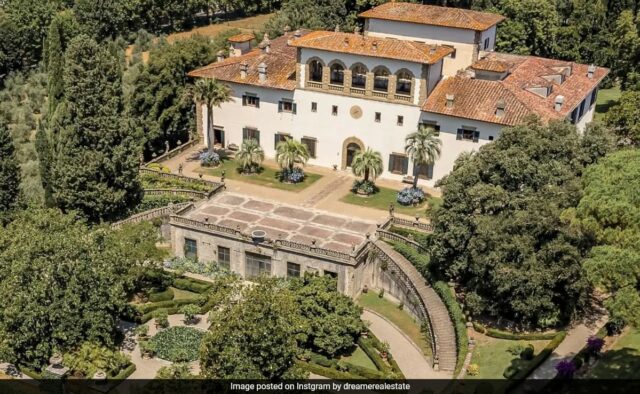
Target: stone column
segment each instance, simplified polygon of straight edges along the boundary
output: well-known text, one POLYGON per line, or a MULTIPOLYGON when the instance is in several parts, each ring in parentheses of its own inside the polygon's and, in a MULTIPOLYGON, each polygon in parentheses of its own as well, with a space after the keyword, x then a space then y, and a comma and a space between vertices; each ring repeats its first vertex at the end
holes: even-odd
POLYGON ((202 103, 195 101, 196 111, 196 137, 201 143, 205 143, 204 135, 203 118, 203 114, 202 103))
POLYGON ((328 90, 328 86, 330 79, 330 67, 326 66, 323 66, 322 73, 322 89, 324 90, 328 90))
POLYGON ((345 69, 344 72, 343 76, 344 80, 344 90, 343 90, 345 94, 350 94, 350 90, 352 81, 352 71, 349 69, 345 69))
POLYGON ((372 72, 367 72, 366 75, 365 94, 365 96, 372 96, 372 94, 374 83, 374 73, 372 72))
POLYGON ((391 74, 390 76, 389 74, 388 87, 388 100, 392 101, 394 98, 395 93, 397 84, 397 77, 395 74, 391 74))

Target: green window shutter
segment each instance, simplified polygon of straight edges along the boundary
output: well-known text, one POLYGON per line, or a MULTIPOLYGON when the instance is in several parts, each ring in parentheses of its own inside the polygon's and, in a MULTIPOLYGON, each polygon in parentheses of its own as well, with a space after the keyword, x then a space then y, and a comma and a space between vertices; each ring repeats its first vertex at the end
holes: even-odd
POLYGON ((477 143, 479 140, 480 132, 478 131, 474 131, 473 139, 474 140, 472 141, 477 143))
POLYGON ((258 144, 260 144, 260 132, 259 130, 255 130, 255 138, 258 144))
POLYGON ((248 130, 247 128, 243 128, 243 141, 248 139, 249 138, 248 135, 248 130))
POLYGON ((294 103, 292 105, 292 113, 295 114, 297 113, 297 105, 298 104, 294 103))
POLYGON ((403 164, 402 175, 406 175, 408 172, 408 165, 409 161, 407 157, 403 157, 402 160, 403 160, 403 164))
POLYGON ((280 101, 278 103, 278 111, 280 114, 283 110, 283 103, 284 102, 280 101))
POLYGON ((259 108, 260 106, 260 99, 256 97, 256 108, 259 108))
POLYGON ((242 105, 245 106, 247 105, 247 97, 248 96, 244 95, 242 97, 242 105))
POLYGON ((463 129, 459 129, 458 128, 457 133, 456 139, 458 140, 462 140, 463 138, 463 129))
POLYGON ((279 134, 275 133, 277 134, 274 134, 274 149, 277 149, 277 146, 279 142, 279 134))
POLYGON ((394 155, 390 155, 389 157, 388 166, 388 171, 391 172, 393 171, 393 167, 394 155))
POLYGON ((427 179, 433 179, 433 176, 434 164, 429 164, 427 167, 427 179))

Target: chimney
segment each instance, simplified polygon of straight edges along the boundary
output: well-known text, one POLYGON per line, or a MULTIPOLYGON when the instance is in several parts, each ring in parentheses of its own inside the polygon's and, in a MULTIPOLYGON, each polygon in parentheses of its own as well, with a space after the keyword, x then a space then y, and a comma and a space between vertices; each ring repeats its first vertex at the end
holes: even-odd
POLYGON ((587 72, 587 76, 589 79, 593 79, 595 71, 596 71, 596 66, 593 64, 591 64, 588 68, 587 72))
POLYGON ((375 42, 372 42, 372 49, 375 51, 377 51, 378 45, 377 41, 373 41, 375 42))
POLYGON ((258 65, 258 69, 259 77, 260 82, 265 82, 267 77, 267 65, 263 62, 258 65))
POLYGON ((248 67, 248 63, 245 61, 244 61, 240 64, 240 68, 241 78, 244 79, 247 77, 248 67))
POLYGON ((496 110, 495 115, 498 117, 502 117, 503 115, 504 117, 506 104, 504 100, 500 99, 496 104, 496 110))
POLYGON ((454 104, 454 100, 455 96, 452 94, 446 94, 446 108, 453 108, 454 104))
POLYGON ((301 31, 299 30, 301 29, 297 29, 294 33, 294 37, 296 38, 300 38, 302 35, 301 31))
POLYGON ((343 42, 344 44, 344 46, 348 46, 349 45, 349 41, 348 37, 345 37, 343 42))
POLYGON ((360 28, 357 24, 354 28, 354 34, 358 35, 359 33, 360 35, 360 28))
POLYGON ((557 95, 554 102, 554 108, 556 111, 560 111, 561 110, 565 100, 564 96, 560 95, 557 95))
POLYGON ((217 61, 220 62, 224 60, 225 59, 224 55, 224 51, 221 50, 217 52, 217 61))
POLYGON ((338 23, 335 28, 335 32, 340 32, 340 26, 338 23))
POLYGON ((429 54, 431 55, 435 55, 437 47, 434 45, 435 46, 430 46, 429 50, 429 54))

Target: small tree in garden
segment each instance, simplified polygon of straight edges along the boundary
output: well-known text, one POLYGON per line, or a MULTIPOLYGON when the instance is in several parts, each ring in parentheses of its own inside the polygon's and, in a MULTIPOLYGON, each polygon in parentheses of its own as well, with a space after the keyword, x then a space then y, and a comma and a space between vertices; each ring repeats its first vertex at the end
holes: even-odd
POLYGON ((213 107, 220 107, 222 103, 230 101, 231 97, 230 88, 214 79, 201 79, 196 82, 192 88, 192 94, 197 103, 204 103, 207 110, 207 147, 209 152, 213 152, 213 107))
POLYGON ((413 187, 417 189, 418 175, 418 171, 421 166, 431 165, 437 160, 441 153, 441 140, 437 137, 433 128, 420 125, 419 129, 415 132, 408 135, 405 139, 405 152, 409 157, 413 163, 413 172, 414 174, 413 187))
POLYGON ((367 150, 361 150, 356 153, 353 159, 352 168, 354 175, 363 177, 363 181, 367 182, 371 179, 372 182, 376 180, 374 179, 383 172, 383 161, 380 152, 374 151, 370 148, 365 149, 367 150))
POLYGON ((195 322, 196 316, 200 311, 200 309, 197 305, 193 304, 186 304, 188 305, 183 305, 179 310, 180 313, 184 314, 184 318, 186 324, 187 323, 195 322))
POLYGON ((604 339, 599 337, 593 336, 592 336, 588 338, 587 342, 587 346, 588 354, 591 356, 598 356, 602 350, 603 347, 605 343, 604 339))
POLYGON ((8 129, 1 119, 0 122, 0 212, 9 210, 15 207, 18 197, 20 189, 20 166, 15 154, 15 148, 8 129))
POLYGON ((300 164, 304 165, 308 161, 310 156, 306 145, 291 138, 290 138, 278 143, 276 149, 276 161, 282 169, 287 169, 292 172, 296 164, 300 164))
POLYGON ((257 171, 264 159, 264 151, 256 139, 248 139, 243 142, 239 150, 236 154, 236 159, 242 172, 252 173, 257 171))
POLYGON ((168 314, 167 310, 163 309, 159 309, 153 313, 153 318, 154 316, 156 326, 159 327, 165 328, 169 326, 168 315, 168 314))

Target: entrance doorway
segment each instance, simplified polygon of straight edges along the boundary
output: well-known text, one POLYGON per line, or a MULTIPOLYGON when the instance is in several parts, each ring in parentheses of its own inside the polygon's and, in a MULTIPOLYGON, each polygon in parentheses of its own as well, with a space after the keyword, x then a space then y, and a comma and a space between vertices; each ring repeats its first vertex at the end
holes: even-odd
POLYGON ((349 143, 347 147, 347 154, 346 167, 351 167, 354 158, 357 152, 360 151, 360 147, 358 144, 354 143, 349 143))
POLYGON ((214 146, 218 146, 223 147, 225 146, 224 131, 225 130, 218 129, 214 129, 214 146))

